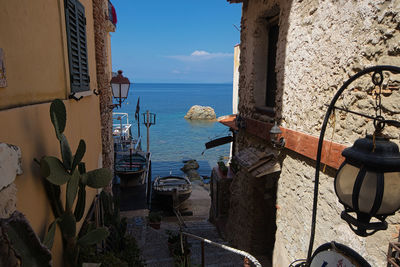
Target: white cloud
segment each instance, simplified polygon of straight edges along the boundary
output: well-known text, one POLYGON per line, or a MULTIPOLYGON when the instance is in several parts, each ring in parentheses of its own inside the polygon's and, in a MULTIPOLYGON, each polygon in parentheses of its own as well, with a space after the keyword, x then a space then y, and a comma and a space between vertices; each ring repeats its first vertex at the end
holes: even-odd
POLYGON ((178 55, 166 56, 166 57, 174 59, 181 61, 203 61, 212 59, 233 57, 233 53, 212 53, 202 50, 196 50, 189 55, 178 55))
POLYGON ((177 70, 172 70, 171 72, 174 74, 181 74, 181 71, 177 70))
POLYGON ((194 51, 191 55, 192 56, 203 56, 210 55, 210 53, 202 50, 198 50, 194 51))

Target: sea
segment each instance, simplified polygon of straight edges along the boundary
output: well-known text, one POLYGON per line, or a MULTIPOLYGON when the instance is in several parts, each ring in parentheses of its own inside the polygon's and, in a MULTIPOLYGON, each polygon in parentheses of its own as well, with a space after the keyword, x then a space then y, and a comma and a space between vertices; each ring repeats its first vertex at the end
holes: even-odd
POLYGON ((217 122, 197 121, 191 121, 183 118, 193 105, 209 106, 214 109, 217 117, 232 114, 232 84, 197 84, 135 83, 131 85, 127 100, 123 103, 121 108, 114 109, 114 112, 124 112, 129 114, 129 120, 132 125, 132 134, 136 139, 138 134, 138 121, 134 118, 139 98, 140 116, 139 121, 142 140, 142 149, 146 151, 147 141, 147 130, 144 124, 143 115, 148 111, 155 114, 155 124, 150 126, 150 151, 152 155, 152 177, 171 175, 182 175, 183 160, 196 159, 200 166, 198 171, 201 176, 210 176, 212 169, 220 158, 228 159, 231 144, 226 144, 205 151, 205 143, 216 138, 230 135, 229 128, 217 122))

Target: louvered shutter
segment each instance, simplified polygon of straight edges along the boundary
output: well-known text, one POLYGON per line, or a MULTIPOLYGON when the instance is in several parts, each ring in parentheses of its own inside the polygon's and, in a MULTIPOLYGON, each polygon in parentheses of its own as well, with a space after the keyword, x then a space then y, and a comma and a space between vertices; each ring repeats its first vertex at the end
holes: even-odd
POLYGON ((85 8, 78 0, 65 0, 65 9, 66 23, 68 47, 71 92, 80 92, 90 90, 89 86, 90 81, 89 72, 87 50, 86 27, 85 8))

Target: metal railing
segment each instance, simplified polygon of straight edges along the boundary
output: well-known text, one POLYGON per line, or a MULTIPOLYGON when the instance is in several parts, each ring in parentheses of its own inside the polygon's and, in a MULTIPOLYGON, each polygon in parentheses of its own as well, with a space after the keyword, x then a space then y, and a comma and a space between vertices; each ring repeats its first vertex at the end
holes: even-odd
MULTIPOLYGON (((250 265, 249 261, 250 261, 257 267, 263 267, 260 263, 254 256, 247 252, 237 249, 231 247, 226 245, 220 244, 205 238, 186 232, 185 232, 181 229, 186 228, 186 225, 178 209, 174 208, 173 209, 173 210, 178 220, 178 222, 180 230, 180 234, 190 238, 196 239, 201 241, 201 266, 204 267, 205 265, 205 252, 204 254, 205 243, 212 245, 242 256, 244 257, 244 267, 250 267, 250 265)), ((181 238, 181 247, 184 247, 183 246, 182 242, 183 238, 181 238)))
POLYGON ((220 244, 204 238, 197 236, 193 234, 181 231, 181 235, 182 234, 188 237, 196 239, 201 241, 201 266, 204 267, 205 261, 204 247, 205 243, 215 246, 239 255, 244 256, 244 266, 250 266, 249 263, 249 259, 255 266, 259 267, 263 267, 262 266, 256 258, 249 253, 248 253, 244 251, 233 248, 226 245, 220 244))

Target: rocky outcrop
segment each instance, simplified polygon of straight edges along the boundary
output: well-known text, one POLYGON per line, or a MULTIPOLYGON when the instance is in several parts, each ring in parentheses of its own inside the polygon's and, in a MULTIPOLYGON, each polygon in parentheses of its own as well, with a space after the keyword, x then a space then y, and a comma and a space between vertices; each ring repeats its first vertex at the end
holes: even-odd
POLYGON ((214 109, 210 107, 206 106, 195 105, 190 108, 190 109, 184 117, 185 119, 192 120, 216 120, 216 115, 214 109))
POLYGON ((185 163, 184 166, 180 169, 184 172, 187 172, 189 170, 197 170, 199 167, 199 165, 197 161, 195 160, 188 160, 183 162, 185 163))
POLYGON ((202 178, 196 170, 199 168, 199 165, 197 161, 195 160, 188 160, 183 162, 185 163, 184 165, 181 169, 188 177, 191 181, 195 180, 199 180, 202 178))

